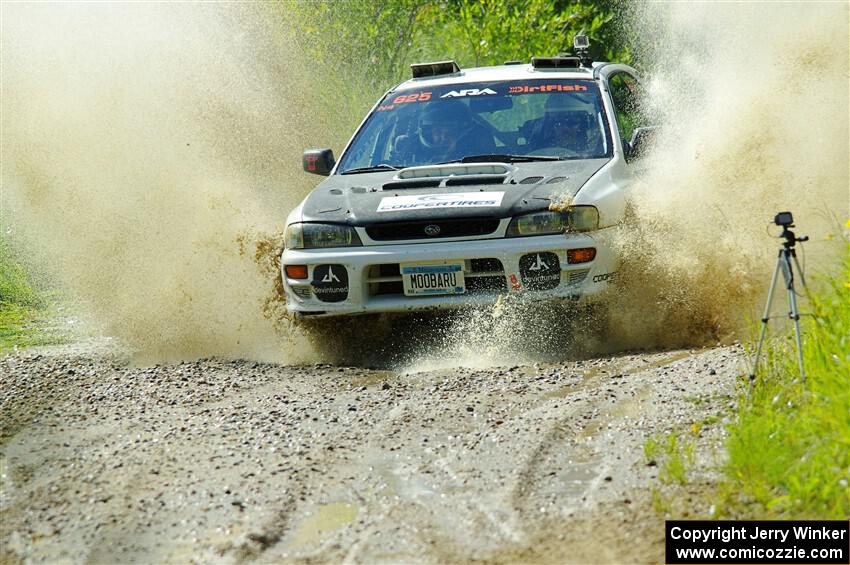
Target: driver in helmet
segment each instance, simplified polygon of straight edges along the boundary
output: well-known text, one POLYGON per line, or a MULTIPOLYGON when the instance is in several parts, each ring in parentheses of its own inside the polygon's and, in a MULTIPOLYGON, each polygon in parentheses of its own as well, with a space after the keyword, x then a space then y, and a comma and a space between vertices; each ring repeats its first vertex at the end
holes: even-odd
POLYGON ((463 103, 452 101, 451 102, 433 103, 424 109, 419 121, 419 136, 421 144, 431 156, 434 161, 442 161, 462 158, 462 148, 458 145, 464 132, 468 130, 471 124, 471 117, 467 108, 463 103))
POLYGON ((463 102, 451 100, 431 102, 424 107, 416 122, 416 130, 410 135, 405 133, 398 136, 394 142, 393 154, 397 161, 405 163, 409 166, 414 164, 423 165, 458 161, 468 156, 490 154, 496 150, 492 134, 474 120, 472 112, 463 102))
POLYGON ((424 109, 419 120, 419 140, 430 162, 442 162, 462 159, 462 157, 492 152, 494 148, 492 137, 475 124, 470 109, 461 101, 444 101, 431 104, 424 109))

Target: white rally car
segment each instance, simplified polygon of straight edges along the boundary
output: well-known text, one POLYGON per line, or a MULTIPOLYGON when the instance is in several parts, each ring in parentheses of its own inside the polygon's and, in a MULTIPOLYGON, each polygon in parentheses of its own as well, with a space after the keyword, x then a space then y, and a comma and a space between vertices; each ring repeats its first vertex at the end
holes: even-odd
POLYGON ((632 158, 638 155, 653 128, 640 128, 637 71, 622 64, 591 62, 581 50, 578 57, 533 58, 531 62, 461 70, 453 61, 412 66, 413 78, 386 92, 362 123, 336 162, 330 149, 305 151, 303 161, 305 171, 328 176, 288 215, 281 269, 288 310, 298 316, 324 317, 364 313, 417 311, 493 303, 501 294, 518 293, 530 299, 591 301, 615 279, 618 262, 611 245, 614 228, 623 221, 633 170, 632 158))

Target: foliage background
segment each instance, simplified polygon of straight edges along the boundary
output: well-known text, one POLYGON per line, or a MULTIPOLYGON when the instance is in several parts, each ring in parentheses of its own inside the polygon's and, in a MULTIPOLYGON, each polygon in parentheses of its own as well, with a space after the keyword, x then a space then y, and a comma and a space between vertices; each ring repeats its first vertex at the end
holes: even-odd
MULTIPOLYGON (((530 61, 532 56, 546 56, 571 51, 574 35, 584 33, 591 39, 590 54, 594 59, 633 63, 634 56, 621 27, 628 4, 614 0, 587 1, 543 0, 406 0, 339 0, 332 2, 305 2, 301 0, 283 0, 279 5, 280 17, 295 22, 289 29, 298 30, 297 37, 292 38, 310 62, 308 73, 313 76, 317 88, 326 93, 339 93, 331 103, 341 111, 333 118, 337 131, 350 132, 368 107, 376 101, 379 93, 410 77, 410 63, 453 59, 462 67, 500 64, 510 60, 530 61), (340 126, 340 116, 349 122, 340 126)), ((328 139, 339 147, 345 139, 328 139)))

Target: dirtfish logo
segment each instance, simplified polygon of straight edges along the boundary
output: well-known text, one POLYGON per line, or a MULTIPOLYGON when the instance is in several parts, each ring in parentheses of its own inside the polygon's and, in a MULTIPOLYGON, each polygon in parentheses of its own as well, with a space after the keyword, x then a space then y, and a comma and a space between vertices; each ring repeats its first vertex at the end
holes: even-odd
POLYGON ((441 96, 440 98, 447 98, 462 97, 471 96, 490 95, 494 95, 498 93, 488 88, 482 89, 476 89, 465 89, 457 91, 451 91, 441 96))

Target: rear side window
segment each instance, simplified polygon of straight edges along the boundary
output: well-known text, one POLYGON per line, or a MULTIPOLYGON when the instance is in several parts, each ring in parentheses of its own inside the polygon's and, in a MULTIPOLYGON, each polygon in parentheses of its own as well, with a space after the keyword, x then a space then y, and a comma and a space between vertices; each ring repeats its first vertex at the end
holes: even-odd
POLYGON ((635 128, 642 126, 641 109, 641 95, 640 86, 636 78, 626 73, 622 72, 614 75, 608 81, 609 89, 614 103, 616 118, 619 128, 621 137, 630 141, 635 128))

